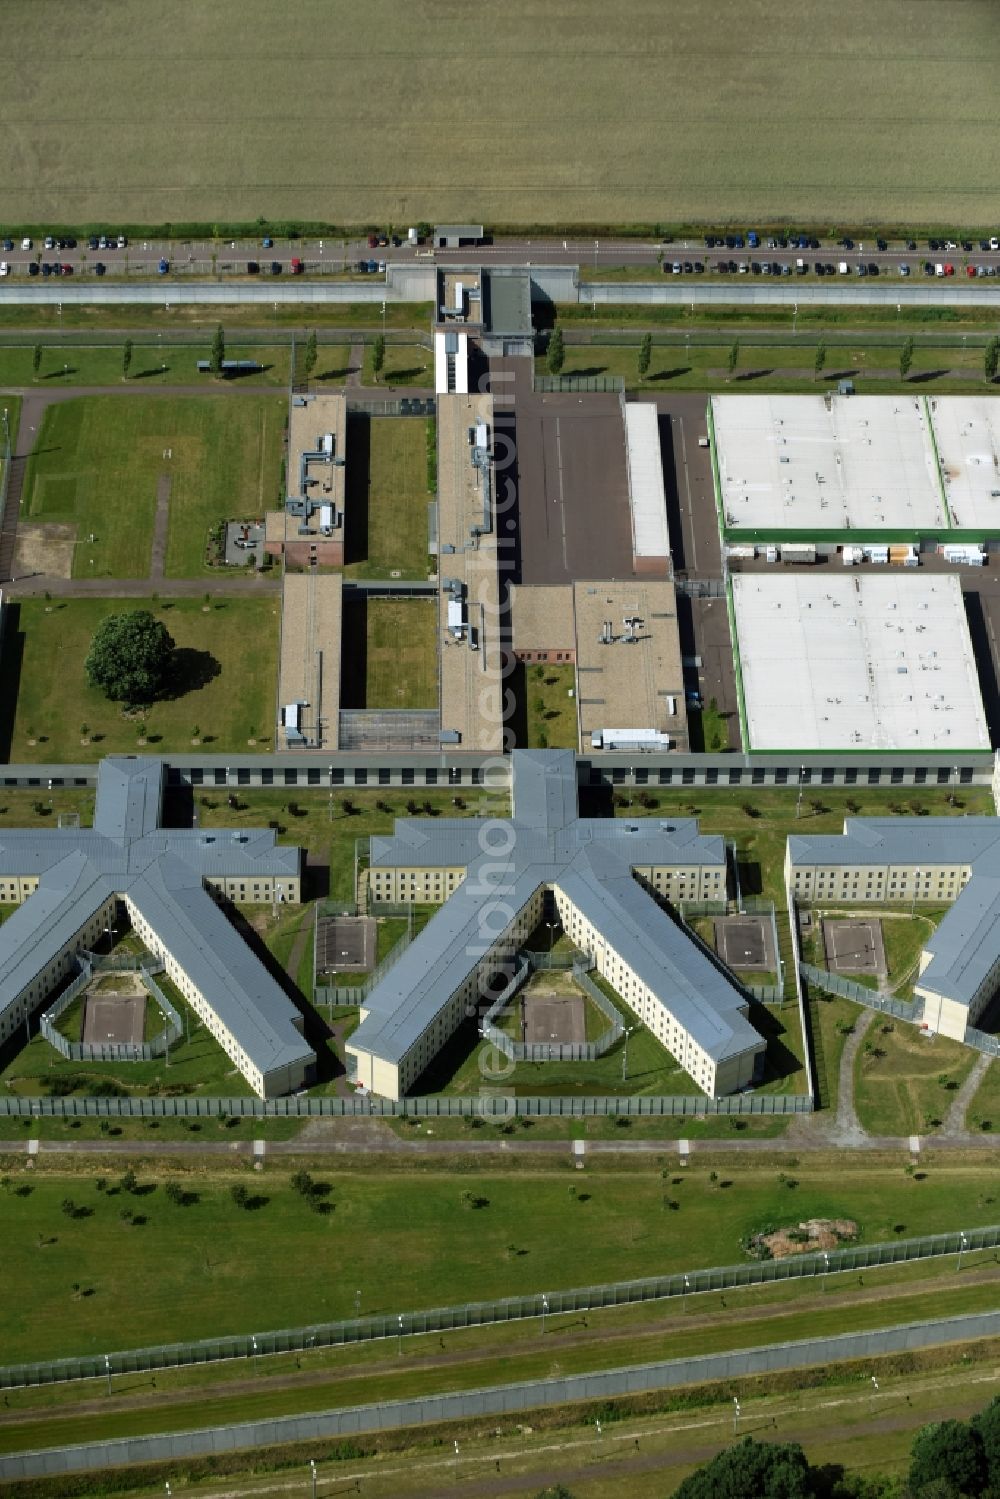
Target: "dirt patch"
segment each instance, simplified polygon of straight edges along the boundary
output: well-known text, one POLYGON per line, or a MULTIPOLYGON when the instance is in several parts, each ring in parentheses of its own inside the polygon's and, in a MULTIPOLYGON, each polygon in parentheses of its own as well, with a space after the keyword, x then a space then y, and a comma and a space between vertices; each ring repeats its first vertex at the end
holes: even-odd
POLYGON ((75 544, 75 527, 67 524, 18 521, 14 569, 16 577, 36 575, 67 579, 71 577, 75 544))
POLYGON ((856 1239, 858 1230, 856 1221, 844 1219, 809 1219, 787 1228, 768 1230, 754 1236, 748 1242, 747 1249, 752 1257, 760 1259, 779 1259, 795 1255, 831 1250, 856 1239))

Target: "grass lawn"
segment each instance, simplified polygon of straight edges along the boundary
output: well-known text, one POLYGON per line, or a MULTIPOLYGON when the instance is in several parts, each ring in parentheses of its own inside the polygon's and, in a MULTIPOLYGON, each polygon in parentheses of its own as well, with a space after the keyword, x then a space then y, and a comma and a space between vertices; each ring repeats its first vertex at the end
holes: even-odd
POLYGON ((838 1100, 841 1058, 847 1040, 862 1012, 858 1006, 842 997, 827 995, 814 986, 809 994, 809 1019, 812 1041, 815 1081, 821 1109, 836 1110, 838 1100))
MULTIPOLYGON (((170 1049, 169 1065, 163 1056, 147 1062, 83 1062, 64 1059, 38 1034, 25 1046, 18 1047, 18 1037, 0 1054, 4 1064, 0 1076, 0 1086, 11 1093, 32 1096, 58 1090, 78 1096, 90 1094, 96 1085, 112 1080, 133 1096, 177 1091, 207 1097, 252 1096, 252 1089, 166 975, 159 975, 156 980, 179 1014, 187 1021, 188 1035, 170 1049)), ((147 1018, 151 1035, 162 1035, 162 1023, 154 999, 147 1003, 147 1018)))
POLYGON ((434 498, 427 490, 427 421, 409 417, 351 417, 349 424, 346 510, 348 514, 345 577, 421 580, 428 575, 428 503, 434 498))
POLYGON ((472 1095, 486 1087, 506 1089, 520 1096, 654 1095, 659 1096, 702 1095, 697 1084, 606 982, 594 972, 590 976, 616 1007, 634 1032, 593 1062, 514 1062, 489 1043, 480 1040, 476 1026, 470 1022, 458 1030, 414 1086, 415 1094, 472 1095))
POLYGON ((141 1194, 111 1193, 119 1168, 100 1165, 70 1172, 44 1167, 25 1179, 29 1194, 4 1193, 5 1262, 19 1295, 6 1300, 2 1323, 5 1356, 10 1362, 350 1317, 358 1289, 366 1314, 448 1304, 489 1294, 496 1297, 741 1261, 741 1240, 766 1224, 792 1224, 812 1216, 849 1216, 866 1242, 994 1221, 995 1200, 984 1198, 982 1172, 934 1167, 917 1183, 899 1169, 866 1162, 864 1172, 804 1164, 783 1182, 774 1167, 737 1166, 723 1191, 706 1170, 690 1169, 674 1187, 659 1169, 588 1166, 584 1191, 562 1171, 417 1170, 315 1174, 330 1183, 327 1214, 311 1213, 277 1166, 259 1178, 247 1169, 201 1168, 178 1179, 198 1199, 185 1208, 165 1200, 162 1184, 170 1172, 135 1161, 141 1194), (236 1206, 228 1189, 236 1181, 262 1200, 252 1211, 236 1206), (90 1214, 71 1219, 59 1210, 66 1195, 90 1214), (317 1263, 333 1258, 337 1276, 316 1276, 317 1263), (146 1221, 123 1222, 123 1207, 146 1221), (470 1211, 469 1195, 484 1199, 483 1207, 470 1211), (108 1178, 104 1192, 96 1188, 98 1173, 108 1178))
POLYGON ((153 529, 161 480, 168 481, 169 526, 166 565, 168 576, 203 576, 205 539, 210 526, 224 517, 258 516, 275 503, 278 491, 285 404, 279 397, 207 396, 199 397, 91 396, 61 403, 47 409, 25 479, 24 516, 30 520, 63 527, 78 541, 72 567, 73 577, 147 577, 150 570, 153 529))
POLYGON ((434 387, 434 351, 418 343, 410 344, 387 343, 385 350, 385 360, 380 378, 376 381, 373 366, 373 344, 369 343, 365 347, 363 383, 370 386, 389 387, 403 386, 434 387))
POLYGON ((1000 1130, 1000 1059, 993 1059, 990 1064, 980 1085, 969 1104, 966 1115, 966 1126, 971 1130, 1000 1130))
POLYGON ((729 750, 729 724, 730 718, 719 710, 714 698, 707 705, 700 709, 689 705, 687 709, 688 728, 692 752, 723 753, 729 750))
MULTIPOLYGON (((224 792, 205 791, 197 795, 200 826, 254 827, 277 822, 279 842, 305 847, 319 861, 329 866, 329 898, 337 902, 353 901, 354 858, 355 842, 375 834, 391 834, 396 817, 410 817, 405 805, 413 795, 431 825, 435 816, 473 816, 482 811, 484 815, 509 816, 509 799, 505 793, 472 792, 463 787, 461 808, 455 805, 453 791, 431 788, 388 787, 379 789, 350 788, 347 793, 312 795, 301 790, 239 788, 240 811, 232 810, 224 792), (298 816, 289 811, 290 801, 298 807, 298 816)), ((168 820, 171 798, 168 792, 168 820)))
POLYGON ((857 1114, 863 1128, 876 1135, 902 1135, 930 1133, 942 1123, 957 1088, 975 1064, 977 1052, 941 1036, 931 1036, 906 1023, 878 1016, 855 1060, 854 1089, 857 1114))
POLYGON ((343 708, 432 709, 438 704, 437 646, 437 603, 435 598, 402 598, 371 597, 345 600, 341 703, 343 708))
MULTIPOLYGON (((42 360, 36 376, 33 366, 34 343, 26 341, 22 346, 0 346, 0 384, 56 389, 65 386, 121 386, 124 356, 121 342, 90 346, 64 343, 42 344, 42 360)), ((218 383, 209 375, 197 372, 197 361, 210 358, 211 338, 200 344, 170 344, 148 339, 134 340, 128 383, 141 382, 141 386, 203 384, 207 394, 218 388, 218 383)), ((290 347, 287 343, 268 345, 227 340, 226 358, 257 361, 262 370, 239 377, 238 385, 288 387, 290 347)))
MULTIPOLYGON (((18 761, 74 762, 99 760, 107 754, 138 751, 136 722, 125 718, 120 707, 87 683, 83 665, 98 623, 108 614, 143 608, 140 600, 76 599, 46 605, 40 600, 24 600, 12 607, 0 661, 12 700, 16 683, 16 704, 12 734, 7 720, 9 758, 18 761), (90 734, 80 735, 85 723, 90 734)), ((188 749, 195 728, 201 728, 201 742, 213 750, 244 748, 253 728, 262 744, 261 729, 274 721, 278 621, 274 601, 264 599, 216 601, 205 614, 203 604, 190 600, 163 601, 157 610, 178 647, 178 696, 155 702, 145 719, 149 753, 188 749)), ((4 793, 3 801, 14 808, 13 794, 4 793)))
POLYGON ((573 665, 544 665, 540 663, 526 668, 526 694, 527 748, 576 749, 578 745, 576 700, 576 671, 573 665))
MULTIPOLYGON (((983 350, 978 347, 919 347, 914 350, 909 381, 902 381, 898 374, 899 350, 858 336, 851 348, 829 348, 823 374, 817 379, 814 372, 815 344, 741 344, 736 372, 730 377, 727 364, 729 344, 653 344, 650 370, 643 380, 637 374, 638 345, 604 344, 568 345, 562 374, 621 376, 629 390, 653 392, 664 389, 717 391, 729 387, 735 392, 797 391, 810 394, 836 388, 838 379, 853 378, 858 394, 892 394, 910 390, 981 394, 983 390, 983 350)), ((535 360, 538 374, 547 374, 545 358, 535 360)), ((645 267, 643 279, 650 280, 657 274, 655 268, 645 267)))

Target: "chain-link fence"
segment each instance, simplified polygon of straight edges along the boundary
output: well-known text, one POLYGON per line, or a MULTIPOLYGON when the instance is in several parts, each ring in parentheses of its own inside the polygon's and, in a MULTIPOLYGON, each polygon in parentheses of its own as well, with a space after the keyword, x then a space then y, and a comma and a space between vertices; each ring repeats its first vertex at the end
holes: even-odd
POLYGON ((191 1096, 112 1097, 0 1096, 0 1116, 26 1118, 241 1118, 386 1117, 515 1119, 522 1117, 646 1117, 779 1116, 812 1112, 813 1103, 807 1095, 744 1093, 714 1098, 698 1095, 515 1096, 502 1091, 472 1096, 419 1096, 396 1101, 358 1093, 347 1098, 294 1096, 263 1100, 256 1097, 216 1098, 191 1096))
POLYGON ((911 1002, 906 1002, 878 992, 854 981, 802 961, 799 966, 801 974, 807 981, 833 994, 847 998, 868 1008, 914 1024, 919 1024, 923 1017, 924 1004, 922 999, 918 997, 911 1002))
POLYGON ((414 1311, 367 1316, 297 1328, 253 1333, 26 1364, 0 1366, 0 1389, 22 1388, 208 1363, 372 1342, 579 1313, 670 1299, 685 1301, 687 1297, 710 1292, 721 1293, 743 1287, 814 1278, 951 1255, 993 1250, 1000 1246, 1000 1225, 865 1245, 848 1245, 835 1250, 643 1278, 414 1311))

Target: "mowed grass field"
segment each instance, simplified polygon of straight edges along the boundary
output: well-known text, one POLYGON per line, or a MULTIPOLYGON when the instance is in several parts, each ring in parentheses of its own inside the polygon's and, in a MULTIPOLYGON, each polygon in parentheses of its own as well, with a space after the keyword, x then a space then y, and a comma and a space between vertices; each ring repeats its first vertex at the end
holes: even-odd
POLYGON ((722 1174, 725 1190, 704 1169, 687 1172, 676 1184, 659 1168, 592 1167, 572 1184, 564 1171, 414 1170, 350 1174, 318 1167, 313 1174, 328 1185, 326 1213, 311 1212, 279 1167, 259 1177, 244 1167, 186 1173, 178 1180, 195 1199, 185 1206, 169 1202, 163 1189, 170 1168, 126 1159, 70 1172, 45 1169, 31 1177, 13 1176, 3 1195, 5 1266, 19 1296, 6 1298, 1 1320, 5 1359, 12 1362, 352 1317, 358 1290, 365 1314, 397 1311, 741 1262, 741 1240, 768 1225, 793 1225, 812 1217, 850 1217, 864 1243, 994 1222, 996 1206, 978 1170, 933 1168, 917 1183, 898 1166, 867 1165, 864 1173, 804 1163, 792 1174, 742 1164, 722 1174), (137 1171, 140 1194, 111 1190, 128 1163, 137 1171), (246 1185, 255 1207, 239 1207, 228 1190, 235 1181, 246 1185), (79 1211, 72 1217, 60 1207, 67 1197, 79 1211), (321 1264, 336 1264, 336 1275, 317 1273, 321 1264))
POLYGON ((636 0, 625 8, 597 0, 556 7, 543 0, 489 0, 477 6, 386 0, 349 8, 308 0, 292 8, 251 0, 192 6, 189 0, 111 0, 85 8, 66 0, 6 0, 0 82, 5 104, 4 214, 9 223, 221 223, 267 217, 341 223, 485 220, 492 223, 580 224, 760 218, 773 220, 986 223, 996 214, 993 121, 1000 34, 993 5, 940 0, 846 0, 835 6, 767 0, 719 0, 709 8, 678 0, 636 0))
POLYGON ((438 701, 437 598, 401 598, 373 597, 365 599, 351 599, 345 604, 341 704, 345 708, 392 709, 433 709, 438 701))
POLYGON ((51 406, 46 411, 28 467, 22 518, 57 528, 59 537, 77 540, 72 566, 73 577, 142 578, 149 574, 159 481, 169 481, 166 574, 174 577, 203 576, 206 533, 219 519, 258 516, 277 502, 286 404, 279 396, 207 395, 200 397, 125 395, 83 397, 51 406))
POLYGON ((78 599, 45 604, 40 600, 22 600, 8 623, 0 665, 11 701, 4 727, 12 761, 76 762, 98 760, 110 753, 187 750, 196 728, 209 751, 245 748, 248 738, 257 737, 260 748, 267 748, 274 716, 277 664, 278 620, 276 600, 261 599, 213 601, 207 612, 200 601, 180 600, 160 604, 154 612, 165 623, 178 649, 175 695, 153 704, 146 718, 148 746, 139 746, 137 721, 124 717, 121 704, 111 702, 88 684, 83 666, 97 625, 108 614, 146 608, 143 600, 78 599))

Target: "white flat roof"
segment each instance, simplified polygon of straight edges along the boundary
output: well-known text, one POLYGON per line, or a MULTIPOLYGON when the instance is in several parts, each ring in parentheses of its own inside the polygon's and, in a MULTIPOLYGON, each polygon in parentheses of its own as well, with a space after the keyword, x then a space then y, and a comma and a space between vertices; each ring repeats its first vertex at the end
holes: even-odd
POLYGON ((948 506, 954 527, 983 534, 1000 533, 1000 398, 984 397, 940 397, 928 402, 930 409, 948 506))
POLYGON ((669 557, 670 553, 657 410, 654 403, 628 403, 625 408, 627 452, 633 535, 633 550, 636 557, 669 557))
POLYGON ((712 403, 724 529, 774 532, 935 531, 947 526, 927 412, 922 397, 714 395, 712 403))
POLYGON ((800 574, 744 573, 731 578, 749 750, 830 750, 907 749, 940 752, 990 749, 978 677, 958 578, 951 575, 880 574, 817 576, 800 574))

